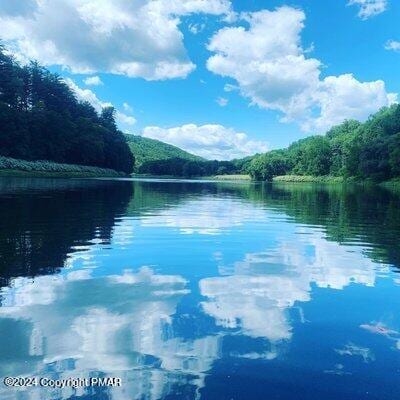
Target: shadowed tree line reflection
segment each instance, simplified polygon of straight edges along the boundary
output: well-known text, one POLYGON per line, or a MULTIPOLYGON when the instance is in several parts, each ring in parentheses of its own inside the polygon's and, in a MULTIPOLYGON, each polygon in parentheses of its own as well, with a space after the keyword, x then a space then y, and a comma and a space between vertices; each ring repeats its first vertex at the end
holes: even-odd
POLYGON ((377 186, 339 185, 271 185, 266 184, 255 187, 247 192, 248 197, 255 201, 264 203, 269 207, 282 211, 296 222, 302 224, 321 227, 325 230, 328 240, 346 244, 359 243, 364 243, 368 245, 367 253, 374 261, 387 263, 396 266, 400 266, 400 243, 398 239, 398 232, 400 225, 400 196, 385 189, 377 186))
POLYGON ((226 197, 239 198, 256 203, 265 208, 283 212, 297 223, 324 228, 328 239, 339 243, 350 244, 355 242, 368 244, 367 254, 375 261, 400 266, 400 243, 398 239, 398 230, 400 226, 400 195, 379 186, 343 185, 291 184, 249 184, 223 182, 219 183, 182 182, 167 183, 161 182, 135 182, 133 195, 126 213, 133 215, 140 215, 150 210, 154 212, 158 210, 173 207, 184 202, 190 201, 205 195, 212 197, 226 197))
POLYGON ((124 213, 132 195, 132 184, 119 185, 117 182, 109 181, 81 180, 33 179, 0 179, 0 284, 6 284, 11 277, 22 276, 33 276, 55 272, 64 266, 67 256, 73 246, 86 244, 95 237, 107 244, 110 240, 116 217, 120 216, 124 213))

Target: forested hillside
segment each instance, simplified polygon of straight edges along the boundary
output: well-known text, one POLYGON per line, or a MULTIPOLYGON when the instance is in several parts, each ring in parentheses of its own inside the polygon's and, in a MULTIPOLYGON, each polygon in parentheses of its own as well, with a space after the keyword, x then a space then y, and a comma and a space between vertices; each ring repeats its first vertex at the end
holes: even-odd
POLYGON ((135 135, 125 135, 128 144, 135 157, 135 170, 140 171, 141 167, 146 168, 147 163, 158 160, 164 160, 177 158, 189 161, 205 161, 200 157, 189 153, 175 146, 157 140, 135 135))
POLYGON ((69 88, 58 75, 52 73, 34 62, 27 66, 20 66, 13 58, 6 54, 4 48, 0 46, 0 156, 26 160, 46 160, 61 163, 93 166, 112 169, 128 173, 133 172, 134 158, 130 151, 123 134, 117 129, 114 118, 115 110, 111 107, 104 108, 99 116, 96 111, 88 102, 79 102, 69 88))
POLYGON ((234 173, 238 172, 238 168, 230 161, 225 161, 207 160, 203 158, 187 152, 175 146, 156 140, 134 135, 126 135, 127 141, 130 148, 135 157, 135 169, 137 173, 145 174, 184 177, 209 176, 219 174, 234 173))
POLYGON ((351 177, 381 181, 400 177, 400 105, 396 104, 388 108, 385 108, 369 118, 364 124, 353 120, 346 121, 340 125, 334 127, 323 136, 312 136, 295 142, 286 149, 273 151, 254 157, 247 167, 247 171, 256 180, 270 180, 275 176, 290 174, 298 175, 351 177))

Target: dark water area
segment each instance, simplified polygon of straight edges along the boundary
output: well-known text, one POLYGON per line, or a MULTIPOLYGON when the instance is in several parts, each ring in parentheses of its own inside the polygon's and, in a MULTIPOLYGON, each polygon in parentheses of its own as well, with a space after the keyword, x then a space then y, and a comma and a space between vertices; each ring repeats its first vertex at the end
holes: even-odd
POLYGON ((398 399, 400 395, 400 195, 382 188, 354 186, 284 185, 196 181, 126 180, 85 180, 0 178, 0 380, 7 376, 32 377, 60 380, 71 378, 118 377, 123 381, 121 387, 39 387, 12 388, 0 383, 0 400, 95 399, 129 400, 224 399, 352 399, 398 399))

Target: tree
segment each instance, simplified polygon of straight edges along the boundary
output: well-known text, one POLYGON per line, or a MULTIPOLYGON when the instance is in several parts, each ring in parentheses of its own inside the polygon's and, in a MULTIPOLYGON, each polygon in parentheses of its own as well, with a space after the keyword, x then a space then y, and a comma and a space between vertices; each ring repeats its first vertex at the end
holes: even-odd
POLYGON ((183 166, 182 172, 183 176, 188 177, 200 176, 204 175, 204 170, 200 162, 194 161, 187 161, 183 166))
POLYGON ((108 107, 103 108, 101 112, 100 121, 101 125, 112 132, 116 132, 117 128, 115 120, 116 111, 114 107, 110 106, 106 106, 108 107))
POLYGON ((286 152, 281 150, 276 150, 255 157, 251 162, 248 168, 249 172, 253 179, 258 180, 263 180, 270 181, 274 176, 285 175, 290 169, 288 157, 286 152))
POLYGON ((128 173, 133 172, 134 158, 126 142, 124 135, 117 128, 115 121, 115 110, 112 106, 104 108, 99 116, 91 105, 86 102, 82 103, 77 100, 74 94, 59 76, 48 71, 36 62, 32 62, 29 66, 21 67, 13 58, 6 54, 4 49, 0 44, 0 155, 29 160, 42 160, 105 167, 128 173))
POLYGON ((336 176, 351 175, 349 169, 353 170, 353 167, 350 168, 350 160, 351 154, 354 149, 352 149, 354 139, 357 135, 357 130, 361 125, 358 121, 352 120, 347 120, 340 124, 330 129, 326 134, 327 139, 330 141, 331 151, 331 158, 330 175, 336 176))

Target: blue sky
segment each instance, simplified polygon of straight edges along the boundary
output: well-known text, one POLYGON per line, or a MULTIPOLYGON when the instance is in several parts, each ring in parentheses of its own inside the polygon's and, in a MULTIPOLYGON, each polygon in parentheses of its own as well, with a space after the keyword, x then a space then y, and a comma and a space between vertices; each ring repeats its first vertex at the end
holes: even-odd
POLYGON ((400 70, 400 2, 393 0, 163 0, 50 0, 18 2, 3 0, 0 5, 0 24, 4 27, 1 34, 7 46, 22 63, 32 57, 63 76, 79 98, 89 100, 98 108, 111 102, 118 111, 117 119, 121 130, 162 140, 209 158, 227 159, 285 146, 298 139, 314 133, 323 133, 332 126, 347 118, 363 120, 383 106, 396 102, 400 87, 397 75, 400 70))

